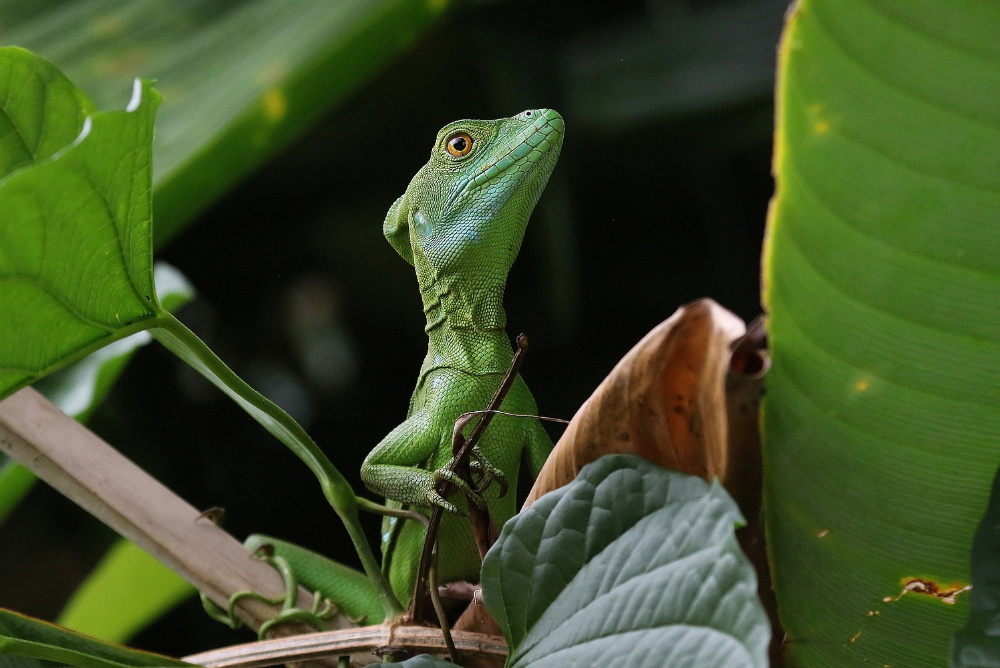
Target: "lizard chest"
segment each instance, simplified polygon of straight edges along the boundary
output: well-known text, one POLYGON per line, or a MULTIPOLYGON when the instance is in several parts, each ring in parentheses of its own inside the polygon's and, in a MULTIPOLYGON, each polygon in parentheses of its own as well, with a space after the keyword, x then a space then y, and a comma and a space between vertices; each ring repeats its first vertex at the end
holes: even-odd
MULTIPOLYGON (((500 374, 477 375, 446 367, 430 370, 418 384, 411 402, 410 415, 424 410, 434 417, 431 422, 439 444, 421 468, 433 470, 447 465, 452 456, 452 437, 455 423, 463 414, 485 408, 502 379, 500 374)), ((523 419, 502 415, 496 415, 480 441, 479 448, 492 464, 515 479, 526 440, 526 432, 523 419)), ((522 381, 514 387, 504 400, 500 410, 512 413, 524 413, 534 411, 533 402, 523 400, 523 392, 514 391, 524 386, 522 381)), ((465 430, 466 435, 470 434, 474 423, 474 419, 465 430)))

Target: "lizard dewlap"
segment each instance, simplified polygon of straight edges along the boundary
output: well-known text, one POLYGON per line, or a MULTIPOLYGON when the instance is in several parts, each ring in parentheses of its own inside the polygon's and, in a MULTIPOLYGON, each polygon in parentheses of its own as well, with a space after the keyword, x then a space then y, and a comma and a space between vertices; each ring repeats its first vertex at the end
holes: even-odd
MULTIPOLYGON (((447 475, 454 424, 459 415, 484 408, 503 378, 514 353, 506 333, 502 302, 507 276, 518 253, 529 218, 556 164, 564 136, 564 119, 552 109, 531 109, 509 118, 493 120, 464 120, 450 123, 439 132, 428 160, 390 209, 383 225, 384 235, 399 254, 415 268, 427 324, 428 348, 410 404, 407 419, 386 436, 367 457, 360 472, 366 485, 394 505, 425 509, 437 504, 446 510, 439 533, 439 582, 479 579, 480 560, 470 520, 458 513, 466 509, 465 493, 455 493, 444 499, 434 490, 439 479, 447 475)), ((515 513, 517 473, 523 461, 535 477, 553 445, 538 421, 497 415, 481 440, 476 453, 488 475, 511 488, 501 497, 501 484, 490 485, 482 496, 497 529, 515 513)), ((423 526, 388 518, 383 523, 383 559, 394 591, 405 604, 411 596, 424 536, 423 526)), ((536 404, 520 376, 501 405, 503 412, 537 414, 536 404)))

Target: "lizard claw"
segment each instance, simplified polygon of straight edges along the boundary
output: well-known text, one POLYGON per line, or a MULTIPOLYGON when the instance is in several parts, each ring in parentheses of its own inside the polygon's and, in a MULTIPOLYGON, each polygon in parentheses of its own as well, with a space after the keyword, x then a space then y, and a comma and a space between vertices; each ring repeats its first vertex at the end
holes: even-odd
MULTIPOLYGON (((446 481, 456 486, 480 509, 486 509, 487 505, 481 494, 476 490, 472 488, 469 484, 449 468, 443 468, 435 470, 434 475, 435 485, 442 481, 446 481)), ((454 505, 447 502, 433 489, 433 498, 428 492, 428 500, 432 503, 440 505, 445 509, 457 514, 465 515, 465 513, 458 510, 454 505)))
POLYGON ((478 492, 485 491, 493 481, 497 482, 500 486, 499 496, 502 497, 506 495, 508 488, 508 483, 506 477, 503 471, 491 464, 478 447, 473 447, 471 453, 470 464, 469 462, 470 471, 474 471, 482 477, 482 485, 478 492))
POLYGON ((473 499, 473 501, 479 508, 485 508, 485 500, 482 499, 480 494, 458 475, 448 468, 441 468, 434 471, 434 479, 436 484, 442 481, 447 481, 459 488, 464 494, 473 499))
POLYGON ((432 506, 439 506, 450 513, 464 517, 468 514, 448 501, 435 490, 433 489, 427 491, 426 496, 428 503, 432 506))

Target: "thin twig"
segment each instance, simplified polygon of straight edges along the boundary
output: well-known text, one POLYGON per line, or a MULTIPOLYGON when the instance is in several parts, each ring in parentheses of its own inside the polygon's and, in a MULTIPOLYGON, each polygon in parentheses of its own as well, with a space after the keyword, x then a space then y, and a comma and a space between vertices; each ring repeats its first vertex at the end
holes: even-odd
POLYGON ((445 643, 448 649, 449 656, 454 664, 458 665, 458 654, 452 637, 449 623, 439 596, 437 579, 438 563, 438 556, 436 546, 432 554, 433 563, 428 575, 429 587, 429 592, 440 626, 445 643))
POLYGON ((425 528, 429 525, 429 521, 428 517, 418 512, 399 508, 393 508, 370 500, 359 496, 356 499, 359 510, 364 510, 374 514, 402 519, 408 519, 422 524, 425 528))
POLYGON ((480 410, 468 412, 462 415, 455 421, 458 425, 463 419, 478 415, 488 414, 497 415, 501 415, 519 418, 528 418, 565 424, 569 424, 570 420, 545 416, 513 413, 496 410, 480 410))
MULTIPOLYGON (((258 668, 292 662, 306 662, 328 657, 370 655, 376 648, 389 644, 406 646, 416 653, 440 654, 447 649, 439 630, 431 628, 383 624, 381 625, 298 635, 290 637, 253 642, 211 650, 184 657, 185 661, 208 668, 258 668)), ((455 648, 465 657, 478 656, 494 658, 501 661, 507 657, 507 647, 502 638, 473 632, 452 631, 455 648)))

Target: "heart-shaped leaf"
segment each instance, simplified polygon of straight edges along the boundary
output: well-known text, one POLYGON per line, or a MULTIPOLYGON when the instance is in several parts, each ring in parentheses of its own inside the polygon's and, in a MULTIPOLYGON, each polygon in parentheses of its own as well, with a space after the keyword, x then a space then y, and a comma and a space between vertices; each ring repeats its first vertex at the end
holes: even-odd
POLYGON ((583 468, 575 481, 540 498, 535 504, 508 521, 482 568, 484 601, 503 631, 511 652, 507 666, 620 665, 748 668, 766 666, 770 629, 765 611, 757 598, 755 571, 737 545, 733 528, 743 521, 735 504, 718 482, 710 484, 702 479, 661 468, 633 455, 608 455, 583 468))
MULTIPOLYGON (((153 290, 150 191, 153 120, 160 97, 147 82, 137 82, 128 109, 89 116, 76 140, 46 159, 14 171, 0 182, 0 333, 0 398, 108 343, 147 328, 160 309, 153 290)), ((21 105, 12 105, 8 117, 38 119, 68 136, 65 126, 45 120, 63 114, 75 119, 83 106, 72 107, 81 98, 64 90, 66 82, 52 74, 54 94, 22 95, 21 105)), ((48 69, 41 60, 17 48, 0 49, 0 71, 9 74, 5 82, 11 91, 30 89, 48 69)), ((30 164, 16 146, 6 146, 0 164, 30 164)), ((18 127, 34 126, 25 120, 18 127)), ((41 145, 51 148, 51 142, 41 141, 41 145)))

